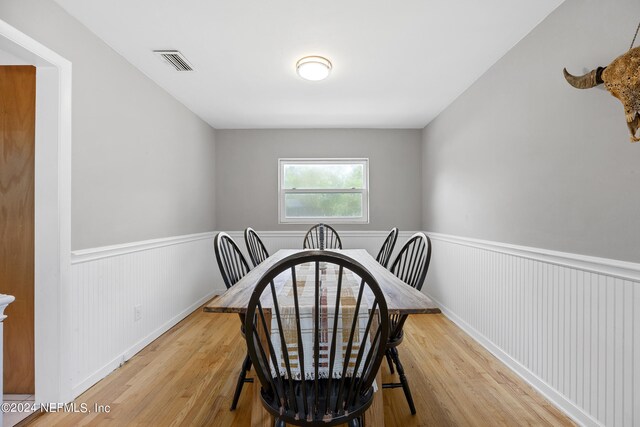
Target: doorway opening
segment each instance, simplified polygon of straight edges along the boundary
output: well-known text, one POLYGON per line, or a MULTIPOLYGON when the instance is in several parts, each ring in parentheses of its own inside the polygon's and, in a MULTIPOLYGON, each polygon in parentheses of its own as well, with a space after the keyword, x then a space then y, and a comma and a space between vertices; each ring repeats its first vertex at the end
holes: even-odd
MULTIPOLYGON (((34 332, 34 182, 36 69, 31 65, 5 65, 6 55, 0 52, 0 282, 0 292, 14 296, 15 300, 5 311, 4 315, 12 319, 3 324, 3 401, 31 402, 34 398, 35 390, 34 332)), ((7 413, 4 425, 14 425, 29 412, 24 411, 20 413, 7 413)))
MULTIPOLYGON (((33 385, 35 403, 48 402, 69 402, 73 397, 69 362, 71 336, 70 275, 71 126, 71 63, 62 57, 0 19, 0 59, 18 61, 18 65, 35 67, 35 111, 33 219, 33 351, 34 368, 33 385)), ((5 327, 11 320, 10 316, 4 322, 5 327)), ((7 309, 6 314, 11 315, 11 310, 7 309)))

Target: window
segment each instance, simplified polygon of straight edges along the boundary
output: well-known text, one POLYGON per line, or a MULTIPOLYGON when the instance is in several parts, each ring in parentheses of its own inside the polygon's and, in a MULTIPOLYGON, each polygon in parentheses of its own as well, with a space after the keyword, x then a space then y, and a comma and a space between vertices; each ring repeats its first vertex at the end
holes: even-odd
POLYGON ((318 222, 345 223, 369 223, 368 202, 368 159, 279 159, 279 215, 280 223, 306 223, 310 224, 318 222))

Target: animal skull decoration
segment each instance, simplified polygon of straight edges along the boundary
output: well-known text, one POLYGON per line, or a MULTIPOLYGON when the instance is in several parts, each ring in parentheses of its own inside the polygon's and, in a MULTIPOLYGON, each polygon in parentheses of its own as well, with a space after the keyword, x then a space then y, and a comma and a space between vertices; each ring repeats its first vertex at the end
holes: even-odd
POLYGON ((578 89, 586 89, 594 87, 604 83, 605 87, 611 94, 622 102, 625 109, 627 124, 631 134, 631 141, 636 142, 640 141, 640 137, 635 136, 640 128, 640 47, 635 47, 617 58, 606 67, 599 67, 582 76, 574 76, 567 72, 566 68, 563 70, 565 78, 569 84, 578 89))

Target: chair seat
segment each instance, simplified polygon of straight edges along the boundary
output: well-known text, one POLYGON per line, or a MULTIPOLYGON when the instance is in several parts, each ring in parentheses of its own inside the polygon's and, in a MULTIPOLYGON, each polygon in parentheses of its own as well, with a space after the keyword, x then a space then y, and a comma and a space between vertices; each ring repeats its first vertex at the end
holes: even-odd
POLYGON ((386 347, 389 348, 395 347, 399 346, 402 342, 404 337, 402 331, 398 336, 393 339, 388 340, 386 347))
POLYGON ((389 316, 389 337, 387 343, 387 348, 398 346, 403 340, 404 334, 403 327, 400 323, 401 318, 398 318, 398 316, 389 316))
MULTIPOLYGON (((298 410, 297 414, 292 406, 282 411, 280 400, 271 392, 261 391, 261 396, 267 410, 288 424, 309 426, 317 421, 318 425, 331 426, 345 423, 350 419, 363 413, 371 404, 373 400, 373 388, 371 387, 364 393, 358 395, 354 404, 350 405, 347 409, 357 408, 357 414, 352 410, 348 410, 346 414, 333 418, 325 418, 326 408, 329 403, 331 408, 335 408, 337 397, 339 393, 340 380, 334 380, 322 379, 317 382, 318 413, 305 419, 300 419, 304 411, 303 388, 306 395, 309 409, 314 405, 310 404, 316 400, 316 383, 312 381, 286 381, 286 390, 278 390, 279 395, 285 392, 290 396, 290 385, 293 385, 293 391, 298 410), (329 400, 326 399, 328 390, 329 400)), ((342 397, 346 397, 349 392, 350 381, 345 381, 342 397)))

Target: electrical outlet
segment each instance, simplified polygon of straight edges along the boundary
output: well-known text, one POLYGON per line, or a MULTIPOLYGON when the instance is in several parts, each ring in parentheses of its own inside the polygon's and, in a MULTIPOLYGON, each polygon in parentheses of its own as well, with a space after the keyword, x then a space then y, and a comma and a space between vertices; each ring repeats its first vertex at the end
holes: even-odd
POLYGON ((138 305, 134 307, 134 321, 140 321, 142 318, 142 306, 140 305, 138 305))

